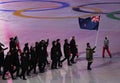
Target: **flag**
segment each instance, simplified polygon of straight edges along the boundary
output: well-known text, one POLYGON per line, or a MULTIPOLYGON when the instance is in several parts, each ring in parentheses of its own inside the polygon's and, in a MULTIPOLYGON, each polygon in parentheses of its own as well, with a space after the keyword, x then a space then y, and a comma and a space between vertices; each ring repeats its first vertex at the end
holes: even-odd
POLYGON ((83 18, 78 18, 79 20, 79 24, 81 29, 94 30, 98 30, 99 23, 100 19, 100 16, 91 16, 93 17, 83 18))

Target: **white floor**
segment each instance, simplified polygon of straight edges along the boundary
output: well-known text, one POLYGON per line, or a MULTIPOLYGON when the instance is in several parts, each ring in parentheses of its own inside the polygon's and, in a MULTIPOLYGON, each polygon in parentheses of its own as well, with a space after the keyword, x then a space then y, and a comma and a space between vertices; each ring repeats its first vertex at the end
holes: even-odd
POLYGON ((109 13, 110 12, 119 11, 120 5, 120 4, 114 4, 114 2, 120 2, 120 0, 67 0, 52 0, 66 3, 70 5, 71 6, 59 9, 45 11, 29 12, 25 12, 23 11, 24 9, 35 8, 30 10, 40 10, 48 8, 49 9, 56 7, 61 6, 61 4, 52 2, 50 2, 47 0, 31 0, 33 1, 27 0, 0 0, 0 41, 8 47, 9 45, 9 38, 17 35, 19 39, 21 47, 22 49, 24 44, 24 43, 29 42, 29 45, 33 45, 34 42, 49 38, 50 39, 50 43, 48 47, 48 52, 50 52, 51 44, 52 41, 60 37, 62 46, 65 38, 71 39, 71 36, 75 36, 79 51, 80 57, 79 56, 80 59, 77 64, 76 64, 71 67, 69 67, 65 64, 64 64, 62 69, 54 70, 47 70, 47 72, 46 73, 37 75, 32 77, 28 77, 28 81, 24 81, 20 79, 14 81, 10 80, 6 81, 1 80, 1 76, 0 79, 0 83, 7 83, 5 82, 12 83, 25 83, 23 82, 32 83, 84 83, 119 83, 120 77, 120 60, 119 62, 120 56, 120 36, 119 38, 120 33, 120 14, 115 14, 114 16, 118 18, 119 20, 113 19, 106 16, 106 14, 96 14, 101 16, 100 21, 99 29, 97 33, 97 31, 93 31, 85 30, 80 29, 78 22, 78 17, 84 17, 94 15, 90 13, 77 12, 72 10, 72 7, 74 7, 85 4, 113 2, 113 4, 105 4, 91 5, 87 5, 88 8, 82 8, 82 10, 89 11, 96 11, 92 9, 95 8, 98 10, 109 13), (87 41, 88 42, 90 42, 92 46, 94 46, 96 41, 97 50, 96 48, 95 58, 96 57, 92 66, 93 70, 91 71, 87 71, 86 68, 86 60, 84 59, 85 55, 85 50, 87 41), (113 56, 112 60, 108 58, 103 59, 101 58, 103 42, 105 35, 106 37, 107 35, 110 40, 110 49, 113 56), (21 14, 25 15, 32 16, 32 18, 30 17, 25 17, 27 16, 21 17, 18 13, 17 15, 13 14, 16 12, 19 13, 19 10, 21 10, 21 14), (6 11, 2 11, 4 10, 18 10, 16 11, 12 12, 6 11), (14 1, 22 1, 20 2, 12 2, 14 1), (42 2, 42 1, 46 1, 47 2, 42 2), (3 2, 7 2, 8 3, 3 3, 3 2), (98 32, 98 37, 97 35, 98 32))

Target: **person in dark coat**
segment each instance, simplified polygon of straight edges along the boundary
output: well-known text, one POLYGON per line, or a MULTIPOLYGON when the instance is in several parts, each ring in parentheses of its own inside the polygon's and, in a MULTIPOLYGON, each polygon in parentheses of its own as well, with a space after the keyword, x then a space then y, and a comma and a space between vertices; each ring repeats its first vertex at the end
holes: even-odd
POLYGON ((6 80, 5 76, 7 71, 9 71, 12 78, 12 79, 16 79, 13 77, 13 71, 14 67, 12 63, 12 61, 11 52, 9 52, 11 51, 7 52, 6 58, 5 58, 3 66, 3 74, 2 79, 5 80, 6 80))
POLYGON ((54 41, 52 42, 51 55, 51 61, 52 59, 51 69, 57 69, 58 56, 57 43, 58 42, 54 41))
POLYGON ((10 51, 14 49, 16 49, 16 44, 13 37, 11 37, 10 40, 9 45, 10 51))
POLYGON ((40 47, 38 42, 35 42, 35 47, 37 60, 36 60, 38 64, 38 61, 40 53, 39 54, 40 47))
POLYGON ((37 56, 35 47, 31 46, 30 49, 30 56, 31 54, 30 63, 30 68, 28 74, 34 69, 34 74, 36 74, 36 70, 37 62, 37 56))
POLYGON ((15 70, 13 70, 13 73, 16 73, 16 77, 19 77, 20 66, 19 57, 18 51, 20 50, 14 49, 10 51, 12 52, 11 53, 13 66, 15 66, 15 70))
POLYGON ((71 42, 70 40, 70 46, 72 57, 70 61, 72 62, 70 63, 76 63, 74 60, 75 57, 77 53, 77 50, 75 38, 73 35, 71 42))
POLYGON ((27 62, 28 62, 27 66, 28 64, 27 68, 28 66, 27 70, 27 74, 29 77, 29 72, 28 74, 30 67, 30 52, 29 48, 28 43, 25 43, 23 50, 23 51, 27 57, 27 62))
POLYGON ((25 76, 27 72, 28 66, 28 59, 27 54, 23 52, 22 54, 21 52, 21 68, 22 70, 21 71, 20 78, 24 79, 22 80, 27 80, 25 76))
MULTIPOLYGON (((46 53, 47 57, 49 56, 48 53, 47 48, 49 44, 49 39, 47 39, 46 43, 45 41, 46 53)), ((50 64, 47 58, 46 57, 46 63, 49 65, 50 64)))
POLYGON ((0 75, 2 75, 2 70, 1 69, 3 65, 4 59, 4 50, 8 49, 9 48, 5 48, 1 47, 4 46, 1 42, 0 44, 0 75))
POLYGON ((86 59, 88 62, 87 66, 87 70, 91 70, 91 65, 93 62, 93 53, 95 53, 95 51, 94 51, 96 47, 96 46, 93 48, 91 48, 90 43, 87 43, 86 54, 86 59))
POLYGON ((65 39, 64 45, 63 50, 64 48, 64 55, 65 57, 62 61, 61 59, 61 63, 65 61, 66 59, 67 61, 68 66, 71 66, 70 59, 70 44, 68 43, 68 39, 65 39))
POLYGON ((4 56, 3 48, 0 46, 0 75, 2 75, 1 67, 3 66, 4 56))
POLYGON ((60 39, 58 39, 56 40, 57 44, 58 56, 58 67, 62 67, 61 60, 62 55, 61 46, 60 39))
POLYGON ((41 40, 39 46, 40 46, 39 51, 39 60, 38 64, 40 73, 41 73, 45 72, 45 68, 46 64, 47 60, 46 62, 47 58, 47 54, 46 56, 47 52, 46 54, 46 48, 45 41, 43 40, 41 40))

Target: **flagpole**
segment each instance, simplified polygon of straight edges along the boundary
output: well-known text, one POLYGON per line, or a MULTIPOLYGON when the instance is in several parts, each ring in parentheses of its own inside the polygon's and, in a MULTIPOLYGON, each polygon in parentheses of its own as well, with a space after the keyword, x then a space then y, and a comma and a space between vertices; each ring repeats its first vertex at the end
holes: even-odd
MULTIPOLYGON (((97 42, 99 34, 99 29, 98 27, 96 38, 95 42, 95 46, 97 46, 97 42)), ((100 18, 100 14, 99 17, 100 18)), ((100 19, 98 20, 100 21, 100 19)))
POLYGON ((97 46, 97 42, 99 34, 99 30, 98 29, 95 41, 95 46, 97 46))

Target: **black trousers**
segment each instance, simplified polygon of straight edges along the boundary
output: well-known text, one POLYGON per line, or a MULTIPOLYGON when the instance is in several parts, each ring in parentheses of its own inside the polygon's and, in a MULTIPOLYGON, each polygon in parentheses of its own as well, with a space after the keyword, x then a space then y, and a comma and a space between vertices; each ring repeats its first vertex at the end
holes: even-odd
MULTIPOLYGON (((2 74, 2 70, 1 69, 3 65, 4 59, 0 59, 0 76, 2 74)), ((0 56, 0 58, 1 58, 1 57, 0 56)))
POLYGON ((62 66, 61 61, 61 56, 58 57, 58 62, 57 63, 58 67, 61 67, 62 66))
POLYGON ((15 73, 16 73, 16 77, 19 77, 20 65, 15 65, 16 69, 12 72, 15 73))
POLYGON ((60 61, 63 62, 66 60, 67 60, 67 64, 70 65, 70 61, 69 58, 71 57, 66 57, 62 60, 60 61))
POLYGON ((76 53, 72 53, 72 57, 70 61, 72 62, 70 63, 74 63, 74 59, 76 55, 76 53))
POLYGON ((55 60, 52 60, 51 69, 56 69, 57 67, 57 62, 59 61, 55 60))
POLYGON ((13 75, 13 67, 9 66, 5 66, 7 67, 4 67, 3 71, 3 75, 2 78, 5 79, 5 75, 7 71, 9 71, 11 75, 12 78, 14 78, 13 75))
POLYGON ((22 78, 25 79, 25 75, 27 71, 27 67, 25 66, 21 66, 21 70, 22 69, 20 77, 24 77, 22 78))
POLYGON ((31 62, 30 69, 28 71, 28 75, 33 69, 35 74, 36 72, 36 70, 37 62, 33 62, 32 64, 31 62))
POLYGON ((0 75, 2 74, 1 67, 2 69, 2 65, 0 63, 0 75))
POLYGON ((45 71, 46 61, 44 58, 41 62, 40 60, 38 67, 39 67, 39 72, 41 72, 41 73, 45 71))
POLYGON ((88 62, 87 69, 90 70, 91 68, 91 64, 94 62, 88 62))

